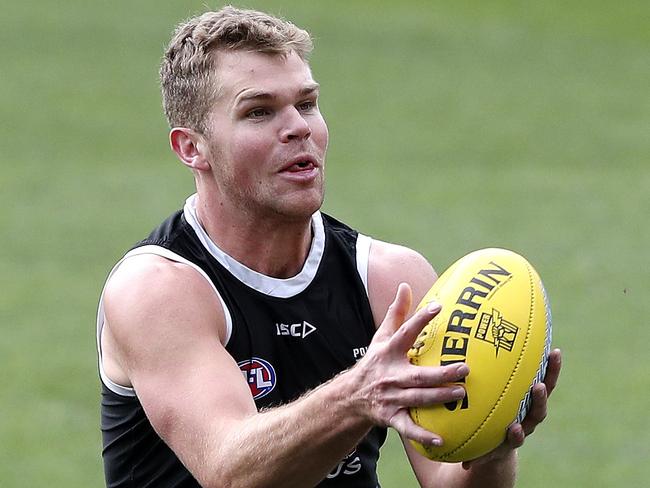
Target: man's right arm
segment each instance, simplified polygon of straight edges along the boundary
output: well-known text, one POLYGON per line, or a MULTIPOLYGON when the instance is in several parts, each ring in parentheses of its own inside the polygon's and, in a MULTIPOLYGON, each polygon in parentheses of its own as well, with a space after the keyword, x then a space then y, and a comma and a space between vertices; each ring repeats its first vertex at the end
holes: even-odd
POLYGON ((104 298, 106 325, 113 347, 104 352, 117 364, 134 388, 152 426, 203 486, 314 486, 358 443, 373 425, 393 426, 404 436, 423 442, 434 442, 438 437, 418 427, 404 415, 405 407, 451 401, 458 398, 449 388, 439 386, 457 380, 463 374, 454 366, 442 368, 420 368, 410 365, 405 354, 422 327, 437 313, 437 309, 424 310, 404 323, 410 306, 409 287, 401 287, 366 355, 357 365, 291 403, 258 413, 247 384, 236 363, 221 344, 225 331, 223 310, 214 292, 202 276, 188 266, 156 257, 131 257, 115 273, 107 285, 104 298))

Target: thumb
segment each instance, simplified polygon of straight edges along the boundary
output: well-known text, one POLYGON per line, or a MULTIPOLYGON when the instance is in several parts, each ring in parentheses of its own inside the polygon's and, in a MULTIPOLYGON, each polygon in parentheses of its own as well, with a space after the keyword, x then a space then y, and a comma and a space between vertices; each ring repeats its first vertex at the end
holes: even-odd
POLYGON ((405 283, 401 283, 398 287, 395 298, 389 307, 385 317, 377 331, 376 336, 383 338, 391 337, 406 319, 410 311, 412 303, 412 291, 410 286, 405 283))

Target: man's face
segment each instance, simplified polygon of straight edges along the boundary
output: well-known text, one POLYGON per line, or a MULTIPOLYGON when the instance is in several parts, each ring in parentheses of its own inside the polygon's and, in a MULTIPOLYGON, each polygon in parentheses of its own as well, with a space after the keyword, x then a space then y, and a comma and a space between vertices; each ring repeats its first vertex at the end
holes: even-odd
POLYGON ((318 84, 313 80, 309 66, 294 53, 284 56, 245 52, 219 52, 216 57, 220 73, 217 82, 221 92, 209 117, 208 141, 212 171, 222 198, 239 209, 255 215, 303 218, 310 215, 319 208, 323 201, 325 156, 328 142, 328 129, 318 107, 318 84))

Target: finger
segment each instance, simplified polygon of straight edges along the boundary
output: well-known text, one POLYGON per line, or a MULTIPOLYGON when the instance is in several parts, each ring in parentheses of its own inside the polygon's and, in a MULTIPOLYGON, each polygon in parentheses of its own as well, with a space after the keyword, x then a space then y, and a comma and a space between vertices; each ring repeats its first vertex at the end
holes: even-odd
POLYGON ((533 433, 537 425, 546 419, 547 412, 547 397, 546 386, 542 383, 533 386, 532 392, 531 407, 528 413, 521 424, 522 429, 526 436, 533 433))
POLYGON ((562 357, 560 349, 555 349, 549 354, 547 371, 544 380, 544 384, 546 385, 547 395, 550 396, 552 392, 556 387, 560 372, 562 364, 562 357))
POLYGON ((505 444, 511 449, 515 449, 521 447, 524 443, 526 434, 522 425, 518 423, 514 423, 509 427, 507 432, 505 444))
POLYGON ((406 371, 406 377, 400 382, 399 386, 405 388, 421 387, 419 388, 437 387, 460 381, 469 374, 469 367, 464 363, 455 363, 443 366, 419 366, 411 365, 406 371))
POLYGON ((388 425, 393 428, 404 437, 418 442, 423 445, 440 446, 443 444, 443 440, 440 436, 425 429, 414 422, 407 411, 408 410, 402 409, 397 412, 390 420, 388 425))
POLYGON ((399 397, 399 404, 411 407, 419 407, 435 405, 459 400, 465 397, 466 393, 465 389, 461 386, 456 385, 432 388, 408 388, 401 391, 399 397))
POLYGON ((392 346, 402 352, 406 352, 411 348, 422 330, 441 310, 441 305, 435 302, 431 302, 427 306, 420 309, 407 321, 403 323, 395 333, 391 339, 392 346))
POLYGON ((411 307, 412 299, 412 294, 410 286, 405 283, 401 283, 398 287, 395 298, 389 307, 384 319, 382 322, 375 335, 379 337, 391 337, 404 321, 405 321, 411 307))

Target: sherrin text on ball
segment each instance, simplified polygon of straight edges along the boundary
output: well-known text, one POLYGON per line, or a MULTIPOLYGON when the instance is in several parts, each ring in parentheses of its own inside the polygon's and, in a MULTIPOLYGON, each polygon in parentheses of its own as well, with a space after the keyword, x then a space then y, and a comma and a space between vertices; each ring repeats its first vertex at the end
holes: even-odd
POLYGON ((443 273, 420 303, 418 309, 435 300, 442 305, 442 310, 423 330, 407 355, 414 365, 436 366, 465 362, 471 370, 462 383, 467 393, 463 400, 427 407, 411 408, 410 413, 415 422, 443 438, 443 446, 429 446, 413 442, 417 450, 428 458, 440 461, 455 462, 472 460, 492 450, 504 441, 508 426, 523 419, 529 406, 532 386, 544 379, 551 341, 551 314, 545 290, 538 274, 525 258, 509 250, 490 248, 473 252, 458 260, 443 273))

